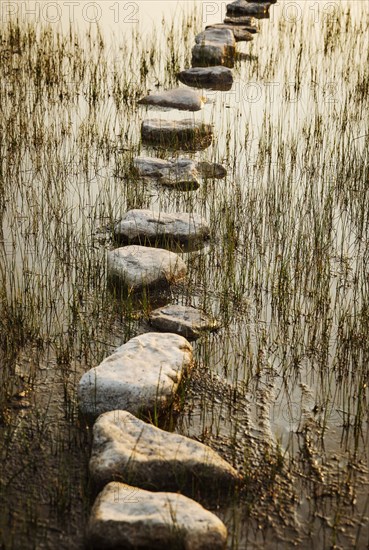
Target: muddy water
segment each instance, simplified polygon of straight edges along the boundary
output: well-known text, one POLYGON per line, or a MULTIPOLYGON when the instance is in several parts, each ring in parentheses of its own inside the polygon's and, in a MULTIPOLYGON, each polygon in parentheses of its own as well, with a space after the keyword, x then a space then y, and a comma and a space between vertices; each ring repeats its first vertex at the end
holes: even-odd
MULTIPOLYGON (((230 92, 204 93, 208 101, 203 112, 191 116, 214 123, 216 139, 211 147, 193 157, 225 163, 230 173, 226 183, 208 181, 196 195, 138 188, 132 196, 121 197, 125 187, 116 175, 119 153, 108 159, 94 152, 88 174, 80 174, 76 165, 74 182, 63 190, 61 206, 68 214, 52 222, 55 211, 43 220, 36 251, 27 210, 43 192, 42 178, 30 178, 29 198, 20 190, 16 199, 18 219, 5 218, 3 230, 6 263, 22 271, 26 261, 31 289, 35 276, 44 278, 45 324, 52 343, 37 341, 18 358, 15 366, 14 397, 4 420, 2 455, 6 466, 2 481, 2 543, 5 548, 81 548, 91 497, 88 481, 89 432, 81 429, 76 411, 75 386, 82 372, 97 363, 117 345, 149 327, 141 322, 139 310, 131 318, 122 305, 100 304, 96 311, 93 292, 103 292, 103 278, 85 293, 77 278, 89 276, 69 264, 75 256, 51 240, 68 221, 74 232, 69 242, 103 274, 103 250, 98 239, 111 219, 130 205, 170 210, 192 209, 208 216, 213 228, 213 241, 203 252, 184 255, 192 274, 190 287, 175 289, 173 299, 209 308, 221 321, 224 328, 195 345, 198 368, 187 384, 183 407, 175 429, 212 445, 246 474, 246 489, 232 504, 220 505, 216 511, 229 526, 229 548, 368 548, 369 528, 367 327, 365 323, 367 225, 354 216, 367 196, 350 176, 367 157, 367 100, 354 96, 365 75, 368 17, 364 2, 330 2, 319 7, 316 2, 285 2, 272 6, 270 19, 260 22, 261 31, 251 44, 238 46, 247 58, 236 65, 234 87, 230 92), (327 211, 332 215, 332 228, 326 221, 318 256, 311 253, 314 218, 321 221, 327 211), (294 252, 299 245, 308 268, 297 261, 294 252), (348 109, 349 131, 345 131, 343 119, 348 109), (55 276, 57 261, 63 266, 61 275, 55 276), (57 310, 58 327, 49 325, 57 310), (320 288, 321 278, 327 283, 327 294, 320 288), (318 260, 326 267, 319 271, 318 260)), ((166 39, 161 19, 181 21, 182 2, 54 3, 38 2, 17 15, 68 28, 69 22, 96 33, 96 21, 108 46, 137 27, 144 35, 156 27, 159 42, 166 39)), ((123 154, 154 153, 140 145, 139 123, 146 114, 167 118, 183 118, 183 113, 139 109, 124 120, 109 97, 97 117, 97 124, 108 124, 108 138, 123 154)), ((202 2, 199 26, 223 20, 225 2, 202 2)), ((77 133, 90 109, 83 98, 69 115, 77 133)), ((149 76, 148 88, 166 86, 163 60, 149 76)), ((33 168, 23 160, 26 174, 33 168)))

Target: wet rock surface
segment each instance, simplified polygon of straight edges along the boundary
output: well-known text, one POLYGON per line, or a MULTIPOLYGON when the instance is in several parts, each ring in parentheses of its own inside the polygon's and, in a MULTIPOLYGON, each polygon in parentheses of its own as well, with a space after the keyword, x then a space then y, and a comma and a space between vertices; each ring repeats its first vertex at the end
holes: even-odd
POLYGON ((141 128, 141 134, 144 142, 160 146, 165 146, 173 148, 195 149, 193 150, 202 149, 209 147, 212 141, 213 129, 212 125, 190 119, 185 119, 177 121, 172 121, 157 119, 151 119, 143 121, 141 128))
POLYGON ((217 322, 198 309, 189 306, 175 305, 167 305, 151 312, 150 317, 150 322, 152 326, 161 331, 174 332, 180 334, 189 339, 198 339, 204 332, 214 330, 219 326, 217 322))
POLYGON ((159 158, 145 157, 136 157, 133 162, 134 169, 139 176, 145 179, 151 180, 155 180, 159 183, 166 186, 184 190, 191 189, 197 189, 200 185, 197 168, 197 163, 190 159, 164 160, 159 158))
POLYGON ((108 278, 111 285, 124 288, 131 292, 138 291, 145 287, 154 288, 167 288, 172 284, 184 278, 187 270, 186 266, 182 259, 176 254, 167 250, 158 248, 150 248, 143 246, 135 245, 131 245, 108 251, 107 258, 107 268, 108 278))
POLYGON ((227 536, 227 530, 221 520, 212 513, 206 510, 199 504, 188 498, 178 494, 168 493, 154 493, 121 483, 113 482, 107 485, 97 498, 91 512, 88 528, 88 540, 90 547, 100 550, 104 549, 121 548, 157 550, 172 550, 176 549, 195 550, 221 550, 225 548, 227 536))
POLYGON ((179 80, 186 85, 216 90, 225 91, 231 89, 233 82, 233 75, 230 68, 222 66, 215 66, 213 67, 194 67, 181 71, 178 75, 179 80))
POLYGON ((204 102, 202 96, 194 91, 183 88, 177 88, 179 89, 170 90, 148 95, 137 102, 140 104, 149 105, 162 107, 180 109, 178 110, 197 111, 202 109, 204 102))
POLYGON ((99 488, 111 481, 122 481, 148 490, 179 491, 191 495, 198 490, 203 494, 208 495, 217 492, 228 493, 241 479, 236 470, 217 453, 208 446, 178 434, 165 431, 138 419, 126 411, 118 410, 105 413, 98 418, 93 429, 93 439, 92 454, 89 467, 93 481, 99 488))
POLYGON ((114 236, 117 241, 125 243, 154 244, 162 244, 174 242, 185 244, 197 242, 200 243, 209 237, 210 231, 209 227, 205 219, 194 213, 167 213, 136 209, 126 213, 122 220, 117 223, 114 228, 114 236))
POLYGON ((80 410, 87 418, 94 418, 105 412, 117 410, 126 410, 136 415, 140 413, 162 408, 170 404, 181 380, 183 374, 189 371, 193 364, 192 346, 184 337, 175 334, 161 333, 147 333, 131 339, 121 346, 97 366, 91 369, 82 376, 78 386, 78 398, 80 410))
POLYGON ((203 67, 209 66, 224 65, 232 68, 234 64, 235 48, 235 40, 233 32, 228 29, 224 29, 210 28, 198 34, 195 38, 196 43, 192 50, 192 66, 194 67, 198 66, 203 67))

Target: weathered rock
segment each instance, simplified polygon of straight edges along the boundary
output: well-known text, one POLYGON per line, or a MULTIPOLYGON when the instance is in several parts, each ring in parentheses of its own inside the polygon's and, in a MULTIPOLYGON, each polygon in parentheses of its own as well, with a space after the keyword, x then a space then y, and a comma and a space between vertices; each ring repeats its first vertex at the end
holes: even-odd
POLYGON ((155 179, 160 184, 170 187, 174 187, 180 190, 197 189, 200 185, 198 178, 197 163, 191 159, 179 159, 170 161, 157 158, 147 157, 136 157, 133 162, 135 170, 139 176, 145 179, 151 180, 155 179))
POLYGON ((198 66, 203 67, 209 66, 224 65, 232 68, 234 64, 235 46, 235 41, 234 34, 228 29, 221 29, 211 28, 199 33, 195 38, 196 43, 192 50, 192 67, 198 66))
POLYGON ((244 26, 227 24, 219 24, 215 24, 207 26, 206 29, 227 29, 231 31, 234 35, 236 42, 247 41, 253 41, 253 34, 249 32, 249 28, 244 26))
POLYGON ((262 18, 269 18, 269 11, 270 5, 274 2, 249 2, 245 0, 236 0, 227 6, 227 16, 250 16, 261 19, 262 18))
POLYGON ((186 274, 186 266, 182 259, 176 254, 167 250, 156 248, 150 248, 143 246, 134 245, 123 247, 108 251, 107 260, 107 265, 108 277, 111 282, 123 287, 132 292, 146 288, 167 288, 172 284, 184 278, 186 274))
POLYGON ((116 549, 121 548, 143 550, 171 550, 175 549, 190 550, 223 550, 226 544, 227 534, 226 528, 219 518, 192 500, 179 494, 167 493, 155 493, 136 488, 122 483, 113 482, 108 484, 98 496, 92 509, 89 521, 87 534, 89 546, 97 550, 116 549))
POLYGON ((93 418, 107 411, 120 410, 126 410, 136 415, 143 411, 150 411, 163 408, 171 402, 183 375, 193 366, 192 348, 189 342, 181 336, 175 334, 161 333, 147 333, 131 339, 102 361, 100 365, 91 369, 82 376, 78 386, 78 397, 80 410, 86 417, 93 418))
POLYGON ((151 244, 155 245, 175 243, 184 244, 195 243, 200 243, 209 237, 210 231, 206 221, 200 216, 194 213, 170 213, 156 212, 148 210, 138 210, 132 210, 127 212, 120 222, 117 223, 114 228, 114 235, 117 240, 124 243, 149 245, 151 244))
POLYGON ((248 32, 252 33, 256 33, 259 32, 259 27, 256 18, 252 17, 244 16, 241 16, 237 17, 227 17, 223 20, 225 24, 234 25, 232 26, 237 25, 247 28, 248 32))
POLYGON ((216 493, 221 494, 232 492, 236 484, 240 483, 241 477, 233 467, 208 446, 178 434, 165 431, 142 421, 126 411, 111 411, 99 416, 93 428, 93 438, 92 453, 89 465, 91 475, 95 484, 100 487, 112 481, 122 481, 146 489, 153 490, 181 492, 190 495, 199 493, 204 496, 216 493))
POLYGON ((205 178, 223 179, 227 174, 226 170, 221 164, 215 163, 211 163, 204 161, 197 163, 197 171, 205 178))
POLYGON ((198 339, 204 332, 216 329, 219 325, 215 320, 210 318, 202 311, 189 306, 173 305, 167 305, 151 312, 150 317, 150 321, 154 328, 162 331, 178 333, 187 338, 192 339, 198 339))
POLYGON ((174 148, 199 149, 204 149, 212 143, 213 129, 212 125, 190 119, 185 119, 177 121, 170 121, 158 119, 144 120, 141 127, 142 138, 145 142, 174 148))
POLYGON ((203 161, 197 162, 191 159, 179 158, 175 160, 164 160, 159 158, 149 157, 136 157, 133 161, 134 170, 138 176, 148 181, 153 181, 169 187, 174 187, 180 190, 196 189, 200 186, 199 177, 221 179, 225 177, 227 173, 225 168, 220 164, 203 161))
POLYGON ((196 111, 201 110, 204 103, 202 96, 194 91, 183 88, 177 88, 179 89, 170 90, 155 94, 151 94, 138 101, 139 104, 144 104, 163 107, 179 109, 180 110, 196 111))
POLYGON ((215 90, 227 91, 231 89, 233 82, 233 75, 230 68, 221 66, 215 66, 213 67, 195 67, 181 71, 177 76, 181 82, 187 85, 201 88, 205 88, 215 90))

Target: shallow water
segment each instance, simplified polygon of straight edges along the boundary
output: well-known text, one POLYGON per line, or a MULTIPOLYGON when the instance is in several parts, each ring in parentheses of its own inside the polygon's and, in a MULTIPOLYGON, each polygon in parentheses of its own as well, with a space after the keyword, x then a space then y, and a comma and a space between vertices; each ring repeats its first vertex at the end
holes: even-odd
MULTIPOLYGON (((13 90, 12 76, 23 70, 21 53, 12 52, 12 68, 3 82, 5 129, 2 156, 4 191, 1 203, 3 240, 2 259, 2 308, 27 339, 11 365, 14 396, 3 416, 1 451, 5 466, 2 484, 3 548, 81 548, 91 498, 87 476, 90 434, 79 427, 75 390, 80 375, 128 338, 148 329, 141 311, 151 305, 117 304, 105 290, 105 253, 112 224, 128 207, 197 211, 209 219, 213 238, 204 250, 183 255, 189 267, 189 284, 173 290, 172 300, 204 307, 220 319, 223 328, 195 344, 197 370, 187 384, 182 412, 174 429, 211 444, 246 474, 246 491, 233 505, 217 509, 230 531, 229 548, 368 548, 369 530, 368 383, 367 309, 368 152, 368 10, 363 2, 330 2, 319 7, 313 2, 285 2, 272 6, 270 19, 260 21, 260 32, 252 42, 237 47, 252 58, 236 63, 234 86, 230 92, 203 92, 208 101, 203 111, 188 116, 214 122, 215 140, 207 150, 185 155, 224 163, 229 173, 226 181, 206 181, 197 192, 174 192, 134 182, 127 166, 131 157, 139 153, 168 157, 177 152, 142 147, 140 140, 140 122, 146 115, 177 119, 187 116, 180 112, 136 108, 133 96, 125 99, 112 75, 126 73, 129 87, 142 96, 148 89, 165 88, 176 83, 172 73, 188 66, 194 32, 224 18, 224 2, 197 2, 197 19, 188 18, 188 31, 183 31, 183 2, 100 3, 99 35, 87 2, 77 4, 72 24, 89 33, 80 43, 100 61, 98 76, 74 73, 65 76, 60 103, 45 89, 38 104, 32 84, 25 98, 13 90), (126 21, 115 24, 114 17, 122 7, 126 21), (14 97, 25 110, 18 115, 14 108, 14 97), (149 35, 154 27, 157 38, 152 42, 149 35), (21 127, 33 129, 22 137, 21 127), (172 47, 165 48, 170 34, 172 47), (141 62, 152 56, 146 67, 141 62)), ((35 9, 38 23, 58 24, 40 1, 35 9)), ((71 5, 59 1, 64 32, 68 32, 71 5)), ((189 15, 193 4, 184 4, 189 15)), ((3 331, 14 329, 5 322, 3 331)))

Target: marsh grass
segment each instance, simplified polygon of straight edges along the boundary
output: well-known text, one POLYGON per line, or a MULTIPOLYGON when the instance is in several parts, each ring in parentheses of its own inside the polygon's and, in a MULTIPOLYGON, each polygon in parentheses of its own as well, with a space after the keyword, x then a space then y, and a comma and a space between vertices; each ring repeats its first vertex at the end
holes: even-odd
POLYGON ((368 275, 368 59, 364 59, 368 18, 362 3, 342 2, 333 16, 315 19, 307 4, 300 19, 292 22, 282 16, 283 5, 273 5, 273 18, 263 22, 260 34, 242 49, 248 60, 237 59, 234 88, 229 93, 207 93, 208 103, 198 117, 214 124, 216 140, 203 152, 170 151, 170 156, 182 155, 224 163, 229 171, 226 181, 206 179, 197 191, 176 191, 145 184, 132 173, 132 158, 139 153, 167 157, 167 149, 146 148, 140 141, 140 123, 146 111, 136 108, 136 100, 155 88, 163 89, 176 84, 175 73, 189 65, 194 34, 202 27, 198 11, 143 38, 135 29, 129 39, 109 46, 98 29, 81 36, 72 28, 65 35, 42 25, 24 25, 12 20, 0 29, 1 66, 0 173, 1 258, 0 262, 1 454, 5 467, 2 477, 2 544, 7 548, 26 548, 32 539, 38 547, 61 546, 66 539, 69 547, 80 548, 91 498, 87 476, 90 430, 80 430, 75 389, 82 372, 96 365, 117 346, 147 328, 144 319, 157 299, 151 292, 121 300, 106 286, 105 251, 112 246, 113 225, 128 208, 196 212, 208 218, 213 235, 204 249, 182 254, 188 266, 188 281, 173 288, 167 300, 201 307, 219 320, 222 329, 195 343, 196 368, 183 386, 180 398, 182 413, 175 402, 167 426, 210 444, 245 474, 245 493, 219 511, 230 529, 230 547, 242 549, 257 543, 307 546, 326 547, 363 547, 368 538, 368 275), (252 99, 250 82, 259 93, 252 99))

